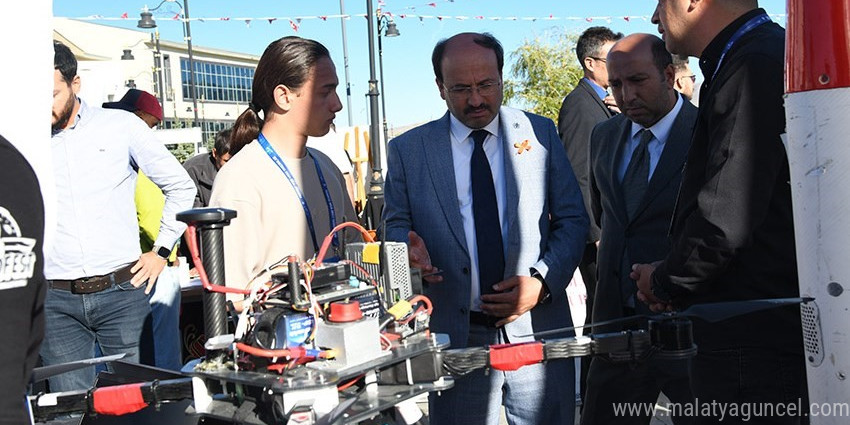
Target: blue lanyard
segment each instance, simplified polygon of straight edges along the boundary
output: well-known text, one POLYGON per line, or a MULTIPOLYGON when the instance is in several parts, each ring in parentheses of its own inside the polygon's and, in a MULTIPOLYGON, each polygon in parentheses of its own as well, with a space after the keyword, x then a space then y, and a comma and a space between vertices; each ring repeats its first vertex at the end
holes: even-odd
POLYGON ((766 23, 771 22, 771 20, 767 14, 763 13, 755 16, 749 20, 740 28, 734 33, 725 46, 721 54, 714 72, 712 75, 711 81, 713 81, 726 55, 735 43, 744 35, 759 26, 766 23))
MULTIPOLYGON (((304 196, 296 181, 286 165, 261 132, 258 136, 258 141, 266 153, 284 174, 297 195, 303 208, 310 231, 315 252, 318 253, 319 247, 310 209, 304 196)), ((319 164, 314 156, 310 155, 314 162, 317 174, 320 181, 329 212, 330 229, 332 230, 336 225, 334 205, 324 177, 319 164)), ((333 241, 333 245, 338 247, 338 237, 334 234, 333 241)))

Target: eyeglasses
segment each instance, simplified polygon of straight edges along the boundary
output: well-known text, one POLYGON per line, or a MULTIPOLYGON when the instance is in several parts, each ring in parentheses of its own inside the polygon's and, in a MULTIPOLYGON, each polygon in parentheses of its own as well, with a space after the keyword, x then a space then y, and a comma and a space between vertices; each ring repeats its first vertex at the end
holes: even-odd
POLYGON ((589 57, 595 60, 600 61, 607 64, 607 60, 608 59, 604 58, 590 56, 589 57))
POLYGON ((483 97, 495 95, 500 90, 501 82, 487 82, 476 86, 458 85, 450 87, 444 87, 449 94, 454 97, 468 97, 472 95, 473 91, 477 91, 478 94, 483 97))
POLYGON ((677 82, 680 79, 684 78, 688 78, 693 82, 691 83, 695 83, 696 79, 696 76, 694 75, 686 75, 677 78, 677 82))

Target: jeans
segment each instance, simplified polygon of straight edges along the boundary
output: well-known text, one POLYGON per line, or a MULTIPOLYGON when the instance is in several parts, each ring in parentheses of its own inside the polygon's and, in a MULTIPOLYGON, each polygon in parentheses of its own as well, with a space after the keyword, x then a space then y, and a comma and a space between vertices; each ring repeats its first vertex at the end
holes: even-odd
MULTIPOLYGON (((500 407, 504 404, 507 421, 510 425, 552 424, 573 425, 575 420, 575 363, 572 358, 522 367, 515 371, 504 371, 479 369, 467 375, 456 378, 454 387, 438 395, 434 393, 429 394, 429 415, 431 425, 443 425, 448 424, 467 425, 482 424, 495 425, 499 423, 500 407)), ((504 343, 503 330, 471 324, 467 347, 473 347, 504 343)))
POLYGON ((145 343, 153 343, 153 364, 157 367, 177 371, 182 368, 182 343, 180 334, 179 321, 181 302, 181 297, 178 267, 166 267, 159 276, 149 297, 152 319, 152 340, 148 339, 145 343))
MULTIPOLYGON (((95 354, 95 346, 99 345, 104 356, 123 353, 129 354, 123 360, 131 362, 139 362, 139 346, 143 327, 150 314, 150 309, 143 285, 136 289, 129 281, 117 283, 102 291, 91 294, 73 294, 69 291, 48 288, 45 303, 45 334, 40 353, 45 366, 92 358, 95 354)), ((51 377, 49 383, 51 392, 85 389, 93 386, 95 379, 95 366, 90 366, 51 377)))
POLYGON ((698 424, 807 424, 808 403, 804 357, 800 354, 783 353, 774 349, 737 347, 728 349, 700 351, 691 364, 691 385, 697 401, 702 407, 713 403, 719 407, 711 409, 703 408, 698 417, 698 424), (782 413, 775 413, 769 409, 781 409, 782 413), (732 406, 737 408, 737 414, 731 411, 732 406), (725 405, 725 412, 719 409, 725 405), (791 404, 798 406, 790 409, 791 404))

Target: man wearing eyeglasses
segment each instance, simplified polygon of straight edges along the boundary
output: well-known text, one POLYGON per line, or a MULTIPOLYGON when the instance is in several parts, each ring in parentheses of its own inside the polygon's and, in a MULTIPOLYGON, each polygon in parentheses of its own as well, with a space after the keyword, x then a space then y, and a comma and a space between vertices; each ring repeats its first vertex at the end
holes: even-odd
POLYGON ((696 77, 689 67, 689 61, 687 56, 679 55, 673 55, 673 66, 675 73, 673 88, 684 96, 688 101, 692 100, 694 92, 696 77))
MULTIPOLYGON (((533 341, 532 333, 567 326, 571 323, 565 288, 582 255, 588 223, 579 188, 551 120, 501 105, 503 53, 500 43, 489 34, 463 33, 437 43, 432 55, 437 87, 449 110, 442 118, 408 131, 389 143, 384 215, 387 239, 408 242, 411 266, 421 268, 424 274, 440 272, 427 278, 425 292, 435 305, 430 329, 450 335, 452 348, 533 341)), ((575 371, 571 361, 532 365, 512 372, 478 370, 455 381, 455 388, 430 397, 431 424, 498 424, 501 403, 512 424, 573 424, 575 371)))

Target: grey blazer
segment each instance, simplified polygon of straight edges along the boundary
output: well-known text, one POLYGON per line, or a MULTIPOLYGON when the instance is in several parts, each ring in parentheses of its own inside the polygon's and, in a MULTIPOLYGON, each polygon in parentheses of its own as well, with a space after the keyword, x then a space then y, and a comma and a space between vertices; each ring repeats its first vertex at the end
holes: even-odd
MULTIPOLYGON (((598 279, 592 318, 594 322, 623 316, 621 288, 623 269, 623 255, 627 256, 628 263, 649 263, 665 258, 670 249, 669 228, 697 115, 697 108, 686 100, 675 120, 656 169, 650 179, 647 190, 634 218, 629 221, 622 190, 616 171, 622 159, 624 147, 628 139, 631 122, 622 113, 597 125, 591 134, 590 153, 590 179, 592 216, 601 228, 601 236, 597 262, 598 279)), ((637 291, 632 280, 630 290, 637 291)))
MULTIPOLYGON (((589 222, 576 181, 551 119, 503 106, 500 111, 500 135, 504 148, 504 165, 506 188, 507 239, 505 243, 505 277, 529 274, 532 267, 542 274, 552 295, 552 303, 537 306, 507 326, 506 330, 511 343, 532 340, 515 336, 571 325, 571 319, 565 289, 582 255, 589 222), (513 145, 527 140, 532 148, 521 153, 513 145)), ((413 129, 396 138, 389 144, 384 213, 387 240, 407 242, 409 230, 415 231, 424 239, 434 266, 443 270, 443 281, 428 286, 424 291, 434 304, 431 326, 433 331, 450 334, 453 347, 465 347, 469 330, 470 262, 458 200, 452 158, 449 113, 441 118, 413 129)))

